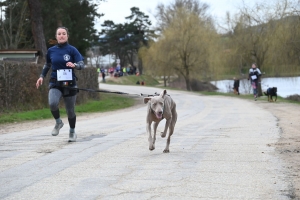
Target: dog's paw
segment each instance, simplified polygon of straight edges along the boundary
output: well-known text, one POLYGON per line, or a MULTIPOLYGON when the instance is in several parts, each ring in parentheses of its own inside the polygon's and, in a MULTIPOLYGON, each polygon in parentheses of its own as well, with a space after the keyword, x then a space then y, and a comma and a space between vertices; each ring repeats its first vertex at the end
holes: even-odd
POLYGON ((163 133, 165 132, 161 132, 161 134, 160 134, 162 138, 165 138, 166 136, 167 135, 163 133))
POLYGON ((154 145, 150 146, 149 145, 149 150, 152 151, 156 148, 155 147, 154 145))
POLYGON ((169 149, 166 149, 162 152, 165 153, 169 153, 170 152, 169 149))

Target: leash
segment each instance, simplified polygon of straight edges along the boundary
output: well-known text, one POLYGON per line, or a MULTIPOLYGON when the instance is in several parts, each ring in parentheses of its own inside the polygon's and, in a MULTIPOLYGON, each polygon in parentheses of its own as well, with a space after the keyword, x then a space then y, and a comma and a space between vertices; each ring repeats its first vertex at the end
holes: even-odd
POLYGON ((71 90, 78 90, 90 92, 94 92, 109 93, 124 95, 140 96, 144 96, 149 97, 154 96, 152 97, 157 96, 161 95, 156 92, 153 94, 142 94, 144 93, 137 94, 133 94, 127 93, 116 91, 103 90, 99 89, 98 90, 94 89, 82 88, 66 87, 63 88, 67 88, 71 90))
POLYGON ((161 94, 159 94, 155 92, 155 93, 150 95, 148 94, 142 94, 142 93, 139 95, 148 97, 152 96, 154 97, 155 96, 159 96, 161 94))
POLYGON ((94 92, 109 93, 116 94, 125 95, 140 96, 142 96, 142 94, 138 95, 140 94, 132 94, 116 91, 112 91, 97 89, 99 90, 94 89, 82 88, 66 87, 63 88, 67 88, 71 90, 75 90, 79 91, 78 90, 90 92, 94 92))

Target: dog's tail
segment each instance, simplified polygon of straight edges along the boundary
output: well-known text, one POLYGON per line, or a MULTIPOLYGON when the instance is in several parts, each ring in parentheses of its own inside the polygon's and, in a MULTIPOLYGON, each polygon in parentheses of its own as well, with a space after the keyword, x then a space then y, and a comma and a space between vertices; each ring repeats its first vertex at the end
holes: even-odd
POLYGON ((269 95, 265 92, 262 92, 267 96, 269 95))

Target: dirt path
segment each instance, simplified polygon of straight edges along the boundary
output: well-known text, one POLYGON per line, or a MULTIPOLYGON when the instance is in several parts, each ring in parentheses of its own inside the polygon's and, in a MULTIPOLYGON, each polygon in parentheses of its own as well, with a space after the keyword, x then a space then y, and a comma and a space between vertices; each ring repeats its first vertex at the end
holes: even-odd
POLYGON ((281 136, 278 142, 274 144, 268 144, 275 147, 280 157, 284 161, 286 170, 288 172, 287 176, 292 185, 292 190, 293 192, 290 197, 292 199, 300 199, 300 111, 299 113, 300 106, 296 104, 284 103, 277 102, 275 103, 269 103, 265 101, 257 101, 258 105, 263 108, 271 112, 278 120, 278 125, 281 129, 281 136))

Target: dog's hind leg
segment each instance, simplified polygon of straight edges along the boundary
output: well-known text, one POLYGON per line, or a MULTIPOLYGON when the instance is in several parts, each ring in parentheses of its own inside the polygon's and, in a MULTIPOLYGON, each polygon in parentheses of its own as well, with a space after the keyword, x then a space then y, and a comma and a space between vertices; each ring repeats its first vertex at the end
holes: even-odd
POLYGON ((172 119, 169 127, 169 134, 167 139, 166 146, 163 152, 164 153, 169 153, 170 151, 169 152, 170 139, 174 131, 175 126, 177 119, 177 114, 175 110, 172 115, 172 119))
POLYGON ((167 118, 165 125, 164 131, 162 132, 161 133, 161 137, 164 138, 166 136, 168 128, 169 127, 172 120, 172 118, 168 119, 167 118))
POLYGON ((169 153, 170 151, 169 152, 170 139, 174 131, 174 125, 173 127, 171 123, 171 126, 169 128, 169 133, 167 139, 166 146, 163 152, 164 153, 169 153))

